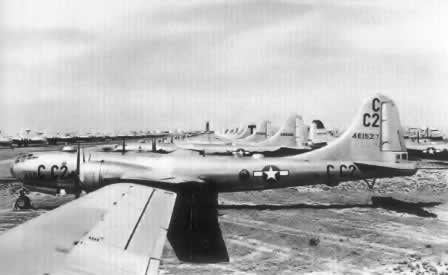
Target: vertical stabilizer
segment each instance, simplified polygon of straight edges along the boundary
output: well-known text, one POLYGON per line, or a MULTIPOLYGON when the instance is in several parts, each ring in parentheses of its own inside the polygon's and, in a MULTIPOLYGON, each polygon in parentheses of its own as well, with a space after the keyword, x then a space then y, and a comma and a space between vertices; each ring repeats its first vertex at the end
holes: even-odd
POLYGON ((402 160, 407 160, 407 152, 404 141, 402 129, 396 104, 390 98, 379 94, 366 100, 361 109, 354 119, 351 126, 336 140, 325 147, 302 155, 294 156, 297 158, 311 160, 340 160, 363 161, 390 162, 399 162, 402 160))
POLYGON ((296 114, 294 114, 287 118, 285 123, 277 133, 270 138, 256 145, 263 146, 284 146, 295 147, 297 146, 296 135, 296 125, 297 121, 301 121, 299 125, 304 123, 302 117, 296 114))
POLYGON ((239 141, 238 140, 238 144, 249 143, 254 143, 263 141, 267 139, 267 127, 268 121, 264 120, 257 124, 257 125, 253 133, 249 136, 239 141))

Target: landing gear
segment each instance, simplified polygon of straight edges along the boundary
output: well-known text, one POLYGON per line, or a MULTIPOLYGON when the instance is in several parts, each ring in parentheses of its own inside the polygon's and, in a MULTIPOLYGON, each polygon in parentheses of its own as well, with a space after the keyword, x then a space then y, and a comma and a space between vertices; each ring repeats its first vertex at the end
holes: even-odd
POLYGON ((368 179, 364 179, 364 181, 366 184, 369 190, 373 190, 373 188, 376 182, 376 178, 372 179, 369 183, 369 180, 368 179))
POLYGON ((14 208, 15 209, 21 209, 19 210, 27 209, 31 209, 31 201, 29 197, 25 195, 25 190, 20 190, 19 195, 19 199, 18 197, 15 203, 14 208))

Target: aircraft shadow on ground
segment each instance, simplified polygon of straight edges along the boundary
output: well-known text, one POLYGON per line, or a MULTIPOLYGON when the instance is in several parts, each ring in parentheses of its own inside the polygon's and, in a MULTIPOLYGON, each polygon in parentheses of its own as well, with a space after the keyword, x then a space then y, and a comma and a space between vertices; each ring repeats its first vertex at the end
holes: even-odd
MULTIPOLYGON (((437 218, 437 215, 424 209, 425 208, 433 207, 442 203, 438 202, 421 202, 415 203, 402 201, 389 197, 372 197, 372 204, 302 204, 304 203, 296 204, 259 204, 255 205, 241 204, 224 204, 218 205, 217 209, 226 210, 224 209, 235 210, 270 210, 274 211, 277 210, 300 209, 349 209, 356 208, 375 209, 380 208, 398 213, 402 213, 409 214, 421 217, 426 217, 437 218)), ((63 202, 53 201, 52 202, 40 203, 37 205, 33 205, 32 210, 52 210, 63 204, 63 202)))
POLYGON ((261 204, 255 205, 239 204, 219 205, 218 209, 247 210, 274 210, 297 209, 340 209, 363 208, 380 208, 400 213, 404 213, 414 215, 421 217, 431 217, 436 219, 437 215, 422 208, 425 207, 433 207, 439 205, 439 202, 421 202, 415 203, 398 200, 391 197, 372 197, 372 204, 332 204, 328 205, 302 204, 287 204, 283 205, 273 204, 261 204))

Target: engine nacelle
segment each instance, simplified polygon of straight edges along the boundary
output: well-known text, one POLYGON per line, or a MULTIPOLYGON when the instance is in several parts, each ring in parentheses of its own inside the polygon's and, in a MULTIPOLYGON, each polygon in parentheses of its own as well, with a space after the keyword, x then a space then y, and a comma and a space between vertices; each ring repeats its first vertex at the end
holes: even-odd
POLYGON ((101 162, 96 162, 92 163, 88 162, 90 163, 85 163, 81 164, 80 171, 80 184, 82 189, 87 190, 96 189, 102 186, 103 184, 102 169, 103 163, 101 162))

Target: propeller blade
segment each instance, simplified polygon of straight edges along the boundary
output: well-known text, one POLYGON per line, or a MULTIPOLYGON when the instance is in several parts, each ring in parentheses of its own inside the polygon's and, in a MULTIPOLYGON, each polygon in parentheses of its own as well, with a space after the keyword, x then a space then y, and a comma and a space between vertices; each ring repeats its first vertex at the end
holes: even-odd
POLYGON ((80 177, 81 153, 81 147, 79 142, 78 145, 77 152, 76 167, 74 179, 74 190, 75 196, 77 199, 80 195, 81 190, 80 185, 80 177))
POLYGON ((156 152, 157 148, 155 147, 157 147, 156 143, 157 145, 157 140, 156 139, 152 139, 152 152, 156 152))
POLYGON ((78 143, 77 150, 76 168, 76 173, 75 173, 77 177, 78 178, 79 178, 80 170, 80 143, 78 143))
POLYGON ((122 155, 126 154, 125 153, 125 144, 126 146, 125 142, 125 138, 123 138, 122 145, 122 155))

